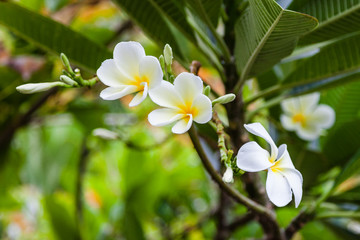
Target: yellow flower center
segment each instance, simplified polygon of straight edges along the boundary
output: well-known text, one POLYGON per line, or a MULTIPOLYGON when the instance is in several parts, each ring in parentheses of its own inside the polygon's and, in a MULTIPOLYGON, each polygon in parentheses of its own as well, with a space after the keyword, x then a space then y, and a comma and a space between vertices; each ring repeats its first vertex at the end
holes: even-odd
POLYGON ((132 82, 132 85, 134 85, 138 87, 138 91, 143 91, 144 89, 144 84, 141 84, 145 82, 149 87, 149 80, 147 76, 141 76, 143 77, 135 76, 132 82))
POLYGON ((274 165, 271 167, 269 168, 274 172, 276 172, 281 170, 281 167, 280 169, 278 165, 280 161, 276 161, 274 165))
POLYGON ((184 105, 180 106, 179 105, 180 110, 179 113, 182 114, 191 114, 193 117, 197 115, 198 113, 198 109, 197 109, 193 107, 192 106, 192 102, 187 101, 184 105))
POLYGON ((301 125, 305 125, 306 120, 305 116, 301 113, 297 113, 299 114, 295 114, 292 118, 293 122, 297 122, 301 124, 301 125))

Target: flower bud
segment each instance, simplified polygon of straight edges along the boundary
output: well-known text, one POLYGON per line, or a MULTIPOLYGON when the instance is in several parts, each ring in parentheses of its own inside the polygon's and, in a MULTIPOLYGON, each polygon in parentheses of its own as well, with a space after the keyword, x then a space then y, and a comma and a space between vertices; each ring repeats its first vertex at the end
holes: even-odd
POLYGON ((65 86, 67 85, 62 82, 47 82, 43 83, 33 83, 21 85, 17 87, 16 88, 17 91, 24 94, 29 94, 46 91, 54 87, 59 86, 65 86))
POLYGON ((114 132, 107 129, 101 128, 96 128, 98 129, 94 129, 92 133, 93 136, 99 137, 106 140, 114 140, 118 139, 118 134, 114 132))
POLYGON ((61 53, 60 56, 62 62, 64 66, 69 73, 73 73, 73 71, 70 65, 70 63, 67 57, 64 53, 61 53))
POLYGON ((169 44, 166 44, 164 48, 164 52, 163 50, 165 62, 167 66, 171 66, 173 57, 172 49, 169 44))
POLYGON ((234 182, 233 175, 233 171, 231 167, 227 167, 222 179, 225 183, 230 183, 234 182))
POLYGON ((205 87, 203 91, 203 94, 207 96, 209 96, 211 89, 211 88, 209 85, 205 87))
POLYGON ((73 80, 67 76, 65 75, 61 75, 60 78, 61 81, 71 86, 78 86, 78 83, 73 80))
POLYGON ((227 94, 220 97, 212 101, 212 105, 214 105, 218 103, 223 104, 225 104, 233 101, 236 97, 236 95, 231 93, 229 94, 227 94))
POLYGON ((162 69, 165 70, 165 63, 164 56, 162 55, 160 55, 159 60, 160 64, 162 69))

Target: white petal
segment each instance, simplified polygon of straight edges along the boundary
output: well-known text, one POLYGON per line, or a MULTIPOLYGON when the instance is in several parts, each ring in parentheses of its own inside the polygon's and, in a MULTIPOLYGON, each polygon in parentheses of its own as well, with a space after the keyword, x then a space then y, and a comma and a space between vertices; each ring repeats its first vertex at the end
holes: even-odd
POLYGON ((251 133, 262 138, 271 145, 271 159, 275 160, 278 154, 278 150, 274 142, 271 137, 263 126, 259 123, 254 123, 250 124, 244 124, 244 127, 251 133))
POLYGON ((287 150, 287 146, 286 144, 282 144, 279 148, 279 154, 278 158, 276 162, 276 168, 280 169, 280 170, 284 168, 290 168, 294 169, 295 168, 293 164, 288 151, 287 150))
POLYGON ((130 42, 121 42, 116 45, 114 49, 113 55, 115 62, 119 69, 131 79, 132 79, 136 76, 139 76, 139 70, 140 62, 143 57, 145 57, 145 53, 144 49, 140 43, 136 42, 130 42))
POLYGON ((291 119, 293 118, 288 117, 288 116, 283 114, 283 115, 280 116, 280 120, 282 125, 285 129, 289 131, 293 131, 297 129, 297 126, 300 124, 295 122, 291 119))
POLYGON ((178 108, 179 105, 183 105, 184 104, 182 100, 172 84, 166 81, 162 81, 160 85, 154 88, 149 90, 149 95, 153 102, 163 107, 174 108, 178 108))
POLYGON ((137 93, 129 104, 129 107, 133 107, 139 105, 146 97, 148 92, 148 88, 147 83, 142 83, 140 84, 145 86, 144 87, 143 91, 141 91, 137 93))
POLYGON ((308 141, 312 141, 316 139, 320 136, 321 132, 321 128, 315 125, 309 125, 303 126, 299 125, 298 129, 296 130, 296 134, 302 139, 308 141))
POLYGON ((126 95, 133 93, 137 91, 137 87, 135 86, 124 86, 120 88, 117 88, 109 87, 105 89, 100 93, 100 97, 105 100, 113 100, 118 99, 126 95))
POLYGON ((146 56, 141 59, 140 64, 140 70, 139 68, 140 74, 140 78, 147 77, 149 81, 149 88, 153 88, 159 85, 163 79, 163 72, 159 63, 158 59, 152 56, 146 56))
POLYGON ((294 195, 295 205, 296 209, 301 202, 303 190, 302 189, 303 179, 301 174, 298 170, 294 169, 283 169, 281 172, 286 178, 289 184, 294 195))
POLYGON ((191 114, 188 114, 187 117, 183 118, 180 120, 173 126, 172 131, 173 133, 178 134, 182 134, 188 131, 190 128, 192 124, 193 119, 191 114))
POLYGON ((185 72, 183 72, 176 77, 174 81, 174 86, 176 90, 185 102, 193 102, 196 96, 200 94, 202 94, 203 88, 203 83, 200 77, 196 76, 193 74, 185 72))
POLYGON ((292 195, 291 188, 288 182, 288 181, 279 171, 275 172, 269 169, 266 182, 266 191, 269 198, 272 203, 279 207, 282 207, 288 204, 292 199, 292 195))
POLYGON ((273 165, 269 160, 270 157, 268 152, 259 146, 256 142, 252 141, 245 144, 241 147, 237 155, 237 166, 241 169, 248 172, 256 172, 261 171, 267 169, 273 165))
POLYGON ((157 109, 151 112, 150 113, 148 116, 148 120, 151 125, 156 126, 163 126, 171 123, 183 118, 183 115, 182 114, 178 114, 178 111, 173 109, 165 108, 161 108, 163 109, 157 109))
POLYGON ((195 122, 200 123, 206 123, 211 120, 212 116, 212 104, 210 99, 206 96, 202 94, 199 94, 194 100, 193 105, 192 103, 192 108, 196 109, 195 111, 196 113, 193 117, 195 122))
POLYGON ((333 109, 329 106, 328 105, 320 104, 315 110, 313 113, 309 114, 309 120, 308 118, 309 123, 311 120, 311 123, 325 129, 329 128, 334 124, 335 120, 335 113, 333 109))
POLYGON ((120 87, 120 89, 123 85, 127 85, 130 81, 127 76, 122 73, 118 68, 115 63, 116 62, 112 59, 108 59, 108 60, 103 61, 100 67, 97 71, 97 76, 99 77, 100 81, 104 83, 105 85, 116 88, 120 87))
POLYGON ((318 92, 314 92, 316 93, 313 93, 298 97, 300 104, 301 107, 304 113, 311 113, 315 108, 318 103, 320 98, 320 93, 318 92))
POLYGON ((283 100, 281 103, 281 107, 284 112, 290 115, 294 115, 301 112, 300 100, 299 102, 298 98, 288 98, 290 99, 283 100))

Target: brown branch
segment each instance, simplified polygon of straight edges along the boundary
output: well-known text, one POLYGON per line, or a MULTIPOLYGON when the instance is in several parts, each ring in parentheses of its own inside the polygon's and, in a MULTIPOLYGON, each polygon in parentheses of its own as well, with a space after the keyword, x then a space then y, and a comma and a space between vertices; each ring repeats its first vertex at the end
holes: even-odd
MULTIPOLYGON (((0 152, 2 152, 6 150, 10 143, 17 129, 27 124, 31 121, 33 114, 45 103, 48 98, 56 93, 58 89, 57 88, 53 88, 41 96, 26 112, 13 121, 13 123, 1 133, 0 138, 0 152)), ((5 158, 0 160, 0 164, 4 164, 5 158)))
POLYGON ((80 155, 78 164, 77 173, 76 185, 75 200, 75 204, 76 208, 75 210, 78 228, 80 233, 80 227, 83 221, 83 184, 84 176, 85 174, 88 161, 88 156, 90 152, 89 148, 86 145, 87 137, 84 137, 84 139, 82 145, 81 155, 80 155))
POLYGON ((239 217, 234 220, 227 226, 227 228, 230 233, 235 231, 239 229, 239 227, 246 225, 246 224, 254 219, 254 214, 252 212, 248 212, 246 215, 239 217))
POLYGON ((286 228, 285 231, 285 235, 286 239, 291 239, 293 235, 301 229, 306 223, 310 221, 314 218, 315 214, 314 212, 301 211, 292 221, 286 228))
POLYGON ((255 212, 266 215, 270 218, 274 218, 273 213, 266 208, 257 203, 243 195, 234 189, 229 185, 223 182, 221 177, 214 168, 207 156, 201 144, 194 126, 192 126, 188 132, 190 137, 203 165, 212 178, 218 185, 218 186, 237 202, 242 204, 255 212))

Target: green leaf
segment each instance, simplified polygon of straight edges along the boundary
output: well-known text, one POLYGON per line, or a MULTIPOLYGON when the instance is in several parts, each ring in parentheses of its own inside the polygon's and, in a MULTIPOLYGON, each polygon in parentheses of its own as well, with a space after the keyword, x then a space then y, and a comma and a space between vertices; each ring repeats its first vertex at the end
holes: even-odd
POLYGON ((74 217, 70 215, 68 211, 65 206, 61 203, 55 200, 55 198, 48 195, 45 199, 45 203, 46 209, 49 215, 53 230, 59 240, 64 239, 73 240, 80 239, 79 233, 76 228, 75 224, 74 217))
MULTIPOLYGON (((320 48, 318 53, 313 56, 300 61, 296 68, 281 84, 291 87, 312 83, 316 84, 301 86, 313 90, 318 90, 330 85, 341 84, 350 81, 360 79, 360 47, 359 43, 360 39, 360 34, 355 34, 357 35, 351 36, 320 48)), ((303 92, 307 89, 297 89, 303 92)), ((295 93, 296 89, 294 89, 295 93)))
POLYGON ((151 3, 163 14, 171 21, 177 29, 181 32, 191 41, 195 41, 194 32, 192 28, 187 21, 186 16, 184 5, 182 1, 176 0, 150 0, 150 4, 151 3))
POLYGON ((325 139, 323 146, 323 152, 333 165, 343 165, 347 161, 357 152, 360 147, 360 120, 359 119, 352 121, 344 124, 331 130, 328 135, 325 139))
POLYGON ((360 27, 360 0, 318 0, 314 1, 306 1, 305 3, 298 5, 296 9, 297 11, 306 13, 315 17, 319 20, 319 27, 310 33, 302 37, 299 44, 307 44, 319 42, 324 41, 331 39, 350 33, 354 32, 359 31, 360 27))
POLYGON ((360 102, 360 82, 359 81, 342 86, 337 87, 323 93, 322 98, 323 103, 330 105, 334 109, 336 113, 336 126, 339 126, 347 122, 352 121, 357 118, 358 118, 360 110, 359 108, 360 102))
POLYGON ((181 50, 180 45, 175 37, 168 20, 163 17, 164 13, 169 20, 176 23, 175 26, 181 28, 182 32, 186 32, 189 36, 189 30, 182 15, 183 13, 179 9, 174 3, 169 1, 165 5, 165 2, 161 0, 114 0, 142 29, 142 30, 160 46, 162 49, 167 42, 170 45, 175 53, 175 56, 184 61, 184 57, 181 50), (167 4, 172 7, 166 8, 167 4), (175 18, 180 16, 180 20, 175 18), (185 24, 183 27, 182 24, 185 24))
POLYGON ((72 60, 78 64, 90 70, 96 70, 100 65, 102 61, 108 58, 111 58, 111 53, 104 47, 95 43, 76 31, 72 30, 64 25, 15 4, 7 2, 0 2, 0 24, 2 24, 20 36, 34 43, 45 50, 58 54, 63 52, 72 60))
POLYGON ((344 168, 343 170, 337 178, 335 184, 336 186, 343 182, 352 176, 360 171, 360 150, 358 150, 355 155, 351 158, 344 168))
POLYGON ((252 76, 255 76, 265 71, 285 57, 291 54, 295 47, 298 39, 300 36, 315 28, 318 24, 315 18, 308 15, 282 9, 274 0, 262 0, 264 1, 249 0, 249 6, 245 11, 241 18, 237 22, 235 28, 236 37, 235 54, 237 68, 241 75, 241 82, 252 76))

